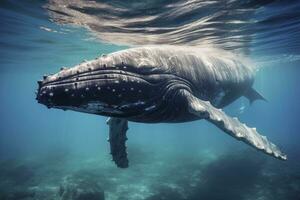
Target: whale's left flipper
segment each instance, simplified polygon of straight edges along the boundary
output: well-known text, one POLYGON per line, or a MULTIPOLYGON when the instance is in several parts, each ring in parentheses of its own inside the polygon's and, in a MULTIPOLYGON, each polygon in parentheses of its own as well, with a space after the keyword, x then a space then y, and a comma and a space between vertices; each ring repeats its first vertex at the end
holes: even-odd
POLYGON ((109 136, 108 140, 110 144, 110 148, 112 157, 112 159, 116 164, 118 167, 123 168, 127 168, 128 166, 128 161, 125 142, 127 141, 126 132, 128 129, 128 121, 125 119, 110 117, 106 122, 109 126, 109 136))
POLYGON ((278 147, 272 143, 268 141, 266 137, 259 134, 256 130, 256 128, 249 128, 244 124, 240 122, 237 118, 232 118, 228 116, 220 109, 215 108, 210 102, 201 100, 193 96, 192 94, 185 90, 183 90, 182 93, 187 100, 189 112, 195 115, 207 120, 215 125, 231 136, 248 144, 265 153, 273 156, 280 159, 284 160, 288 159, 286 155, 280 151, 278 147))

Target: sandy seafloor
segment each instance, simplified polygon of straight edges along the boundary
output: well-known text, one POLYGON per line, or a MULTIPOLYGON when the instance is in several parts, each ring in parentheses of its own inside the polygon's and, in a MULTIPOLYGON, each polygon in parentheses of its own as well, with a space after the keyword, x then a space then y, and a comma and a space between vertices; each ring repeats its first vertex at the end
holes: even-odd
MULTIPOLYGON (((128 199, 137 200, 141 199, 152 200, 160 200, 169 199, 180 200, 189 199, 193 200, 204 199, 243 199, 248 200, 257 199, 261 200, 270 199, 299 199, 300 185, 300 178, 299 163, 293 163, 293 169, 286 169, 284 162, 279 164, 274 160, 269 160, 253 151, 249 151, 228 155, 217 155, 210 152, 204 152, 191 155, 174 155, 174 151, 168 152, 145 152, 136 150, 131 156, 132 166, 125 171, 114 167, 108 156, 86 156, 71 158, 67 155, 55 155, 37 159, 11 160, 1 161, 1 182, 0 199, 61 199, 60 191, 65 181, 86 184, 88 188, 96 186, 104 190, 105 199, 114 200, 128 199)), ((134 147, 129 149, 134 150, 134 147)))

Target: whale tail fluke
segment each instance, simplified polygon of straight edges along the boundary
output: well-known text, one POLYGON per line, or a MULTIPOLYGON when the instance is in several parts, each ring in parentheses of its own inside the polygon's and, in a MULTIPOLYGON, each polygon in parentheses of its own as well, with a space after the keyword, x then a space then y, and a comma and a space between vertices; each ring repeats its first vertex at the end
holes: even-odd
POLYGON ((249 100, 249 101, 251 105, 254 101, 258 100, 262 100, 267 101, 265 98, 254 89, 252 88, 251 88, 245 92, 244 96, 249 100))

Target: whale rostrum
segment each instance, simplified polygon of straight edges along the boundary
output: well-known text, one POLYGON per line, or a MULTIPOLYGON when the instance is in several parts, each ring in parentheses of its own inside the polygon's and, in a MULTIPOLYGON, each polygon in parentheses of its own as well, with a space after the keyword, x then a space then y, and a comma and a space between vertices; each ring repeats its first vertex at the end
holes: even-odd
POLYGON ((246 59, 225 51, 211 48, 202 48, 178 46, 143 46, 119 51, 99 57, 90 61, 86 61, 71 68, 63 68, 56 74, 43 77, 39 84, 37 96, 38 102, 50 108, 56 108, 66 110, 71 110, 110 117, 107 123, 109 127, 109 139, 112 157, 117 166, 123 168, 129 167, 125 143, 127 139, 126 135, 128 121, 144 123, 177 123, 203 119, 213 124, 229 135, 267 154, 283 160, 288 159, 279 149, 264 136, 260 135, 255 128, 250 128, 236 118, 232 118, 225 114, 221 109, 242 96, 248 98, 250 102, 264 98, 256 91, 252 87, 254 80, 255 70, 246 59))

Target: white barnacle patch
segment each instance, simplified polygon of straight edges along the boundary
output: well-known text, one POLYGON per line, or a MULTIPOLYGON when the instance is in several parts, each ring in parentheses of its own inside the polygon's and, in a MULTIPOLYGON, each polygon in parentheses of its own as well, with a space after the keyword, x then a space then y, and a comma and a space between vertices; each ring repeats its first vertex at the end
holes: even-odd
POLYGON ((67 92, 70 90, 67 88, 66 87, 64 91, 67 92))
POLYGON ((112 88, 112 92, 115 92, 117 90, 113 89, 112 88))
POLYGON ((51 92, 50 91, 49 96, 53 97, 51 96, 54 96, 54 94, 55 93, 51 92))
POLYGON ((119 110, 117 105, 111 105, 111 106, 105 103, 97 101, 93 101, 95 102, 90 102, 82 106, 82 108, 78 108, 81 110, 88 113, 94 113, 96 114, 100 112, 106 112, 118 114, 122 114, 123 113, 119 110))
POLYGON ((273 151, 269 148, 266 148, 266 152, 269 154, 273 153, 271 152, 273 151))
POLYGON ((239 138, 243 137, 243 134, 241 132, 237 132, 236 136, 239 138))
POLYGON ((221 122, 222 120, 218 115, 216 119, 217 122, 221 122))
POLYGON ((144 105, 146 103, 144 101, 139 100, 136 102, 132 104, 134 105, 144 105))
POLYGON ((89 88, 88 87, 84 90, 89 91, 89 88))
POLYGON ((100 92, 101 88, 102 87, 97 87, 97 91, 98 89, 100 92))
POLYGON ((130 103, 126 103, 121 105, 120 107, 121 109, 128 108, 132 107, 145 105, 145 102, 140 100, 136 101, 138 102, 130 103))
POLYGON ((156 105, 152 105, 152 106, 147 107, 146 106, 145 111, 149 111, 155 109, 156 107, 156 105))

